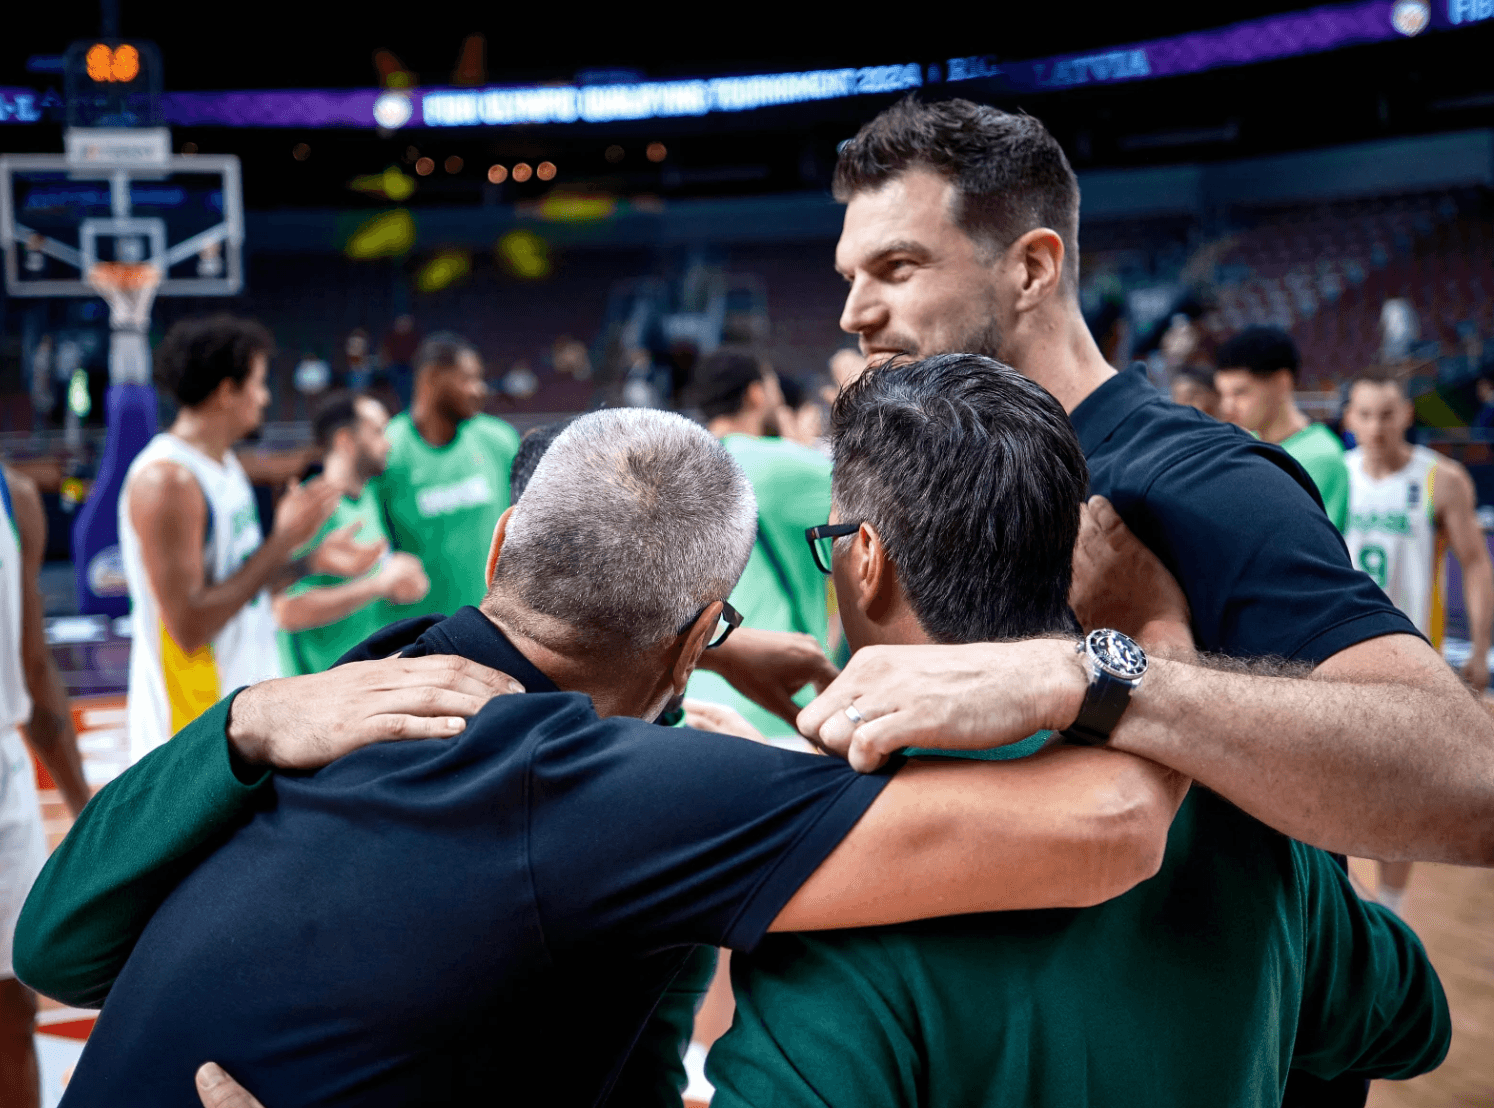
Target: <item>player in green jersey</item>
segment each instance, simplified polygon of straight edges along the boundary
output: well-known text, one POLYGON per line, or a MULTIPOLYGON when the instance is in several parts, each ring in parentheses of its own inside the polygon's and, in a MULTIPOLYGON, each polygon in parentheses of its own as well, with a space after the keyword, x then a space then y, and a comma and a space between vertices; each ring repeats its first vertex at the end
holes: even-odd
POLYGON ((376 493, 386 514, 395 548, 418 556, 430 580, 430 590, 420 602, 394 608, 390 618, 399 619, 430 613, 451 614, 463 605, 476 605, 482 598, 483 571, 493 530, 509 502, 509 473, 520 439, 510 424, 482 412, 487 392, 480 355, 467 340, 448 332, 428 336, 417 351, 415 391, 411 409, 391 419, 387 432, 391 448, 385 473, 378 480, 376 493))
MULTIPOLYGON (((303 578, 273 599, 284 673, 293 674, 320 672, 330 667, 341 655, 392 620, 387 602, 406 603, 421 599, 430 585, 418 559, 407 553, 388 554, 369 572, 352 580, 319 573, 303 578)), ((343 531, 360 542, 389 546, 382 513, 369 483, 384 471, 390 446, 384 431, 390 419, 382 403, 341 390, 323 399, 312 421, 317 444, 323 449, 323 478, 342 493, 336 508, 309 545, 313 546, 331 531, 343 531)))
POLYGON ((1346 529, 1348 518, 1349 480, 1342 443, 1329 428, 1308 418, 1297 405, 1294 396, 1301 359, 1292 336, 1277 327, 1248 327, 1218 350, 1215 383, 1221 398, 1221 417, 1286 450, 1311 476, 1323 499, 1328 516, 1341 533, 1346 529))
MULTIPOLYGON (((776 374, 757 354, 739 349, 723 348, 704 358, 696 368, 690 396, 706 418, 708 429, 721 440, 748 475, 758 502, 758 535, 748 565, 730 599, 743 616, 745 627, 784 632, 798 632, 811 636, 823 651, 827 644, 828 606, 825 579, 813 562, 803 540, 804 529, 822 523, 830 500, 830 461, 820 453, 769 435, 782 400, 776 374)), ((719 674, 699 672, 690 681, 687 697, 731 706, 768 738, 797 738, 797 733, 783 719, 739 693, 719 674)))

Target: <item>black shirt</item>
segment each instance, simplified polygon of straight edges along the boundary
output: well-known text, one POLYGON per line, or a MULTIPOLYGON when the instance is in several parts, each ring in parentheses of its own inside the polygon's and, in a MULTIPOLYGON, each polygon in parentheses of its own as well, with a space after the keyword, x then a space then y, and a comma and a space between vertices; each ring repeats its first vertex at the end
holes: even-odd
POLYGON ((1349 646, 1390 633, 1420 634, 1368 575, 1353 567, 1342 539, 1327 517, 1313 480, 1285 451, 1193 409, 1168 402, 1136 368, 1117 374, 1089 395, 1070 415, 1090 466, 1090 492, 1107 497, 1137 537, 1155 552, 1182 586, 1190 605, 1196 641, 1200 649, 1236 657, 1278 657, 1316 665, 1349 646))
POLYGON ((348 657, 453 652, 509 673, 530 691, 494 699, 456 739, 370 745, 313 774, 276 776, 272 801, 195 869, 157 911, 113 988, 67 1093, 68 1103, 198 1108, 191 1073, 205 1059, 217 1060, 270 1108, 304 1105, 591 1104, 603 1098, 658 997, 695 943, 752 949, 793 894, 877 797, 887 778, 859 776, 841 761, 629 718, 598 719, 588 696, 560 692, 478 611, 466 607, 445 622, 411 621, 391 628, 348 657))

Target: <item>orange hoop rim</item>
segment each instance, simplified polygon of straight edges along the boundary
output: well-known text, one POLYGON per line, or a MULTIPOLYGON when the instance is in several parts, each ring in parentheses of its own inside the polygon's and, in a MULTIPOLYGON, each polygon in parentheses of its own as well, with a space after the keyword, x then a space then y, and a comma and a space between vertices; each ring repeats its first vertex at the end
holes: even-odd
POLYGON ((96 286, 135 290, 153 286, 159 283, 161 272, 152 264, 142 263, 99 262, 89 269, 89 281, 96 286))

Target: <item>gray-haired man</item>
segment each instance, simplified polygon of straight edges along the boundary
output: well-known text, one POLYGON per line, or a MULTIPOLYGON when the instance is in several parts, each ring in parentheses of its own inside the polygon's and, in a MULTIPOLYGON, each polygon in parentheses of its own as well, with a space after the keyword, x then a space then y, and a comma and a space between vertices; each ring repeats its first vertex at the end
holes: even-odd
MULTIPOLYGON (((222 703, 99 795, 34 887, 17 940, 17 966, 25 980, 78 1003, 110 998, 69 1086, 67 1103, 196 1104, 192 1072, 212 1057, 273 1108, 347 1101, 368 1106, 458 1102, 500 1087, 517 1103, 591 1104, 605 1098, 654 1002, 695 943, 751 949, 767 931, 868 925, 941 913, 1096 903, 1154 873, 1184 782, 1142 760, 1107 752, 1060 750, 1020 765, 912 766, 890 776, 860 777, 844 763, 717 735, 645 724, 685 683, 702 651, 723 636, 723 603, 747 559, 755 533, 755 502, 741 469, 705 430, 665 412, 605 411, 580 418, 557 439, 492 537, 485 602, 436 624, 398 625, 364 645, 367 656, 456 654, 517 676, 529 692, 489 702, 455 740, 368 746, 313 774, 241 781, 232 762, 232 738, 268 739, 261 714, 273 684, 222 703), (114 968, 135 934, 119 903, 157 908, 114 983, 114 968)), ((296 683, 301 697, 360 679, 352 664, 296 683)))

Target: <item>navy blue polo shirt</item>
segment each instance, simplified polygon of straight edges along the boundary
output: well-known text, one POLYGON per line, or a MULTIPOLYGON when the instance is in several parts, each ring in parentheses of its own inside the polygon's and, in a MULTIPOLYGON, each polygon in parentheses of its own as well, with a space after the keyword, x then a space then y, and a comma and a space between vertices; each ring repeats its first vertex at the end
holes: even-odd
POLYGON ((65 1104, 198 1108, 191 1075, 205 1058, 219 1062, 267 1105, 591 1104, 602 1100, 657 999, 696 943, 751 950, 792 895, 871 805, 887 778, 857 775, 845 763, 728 737, 621 718, 600 719, 585 695, 560 692, 477 609, 465 608, 444 622, 408 621, 371 640, 352 657, 453 652, 509 673, 530 691, 492 700, 456 739, 370 745, 310 775, 277 775, 269 801, 178 886, 149 923, 112 990, 66 1093, 65 1104))
POLYGON ((1131 368, 1104 382, 1070 414, 1090 467, 1090 492, 1108 498, 1134 534, 1157 554, 1182 587, 1190 605, 1196 642, 1202 650, 1242 658, 1276 657, 1316 665, 1349 646, 1386 634, 1420 634, 1368 575, 1353 566, 1342 538, 1325 514, 1317 488, 1302 467, 1283 450, 1189 407, 1173 404, 1148 383, 1140 368, 1131 368))

